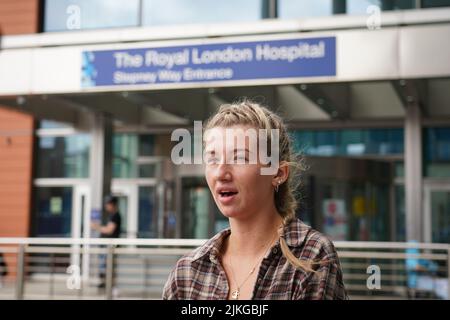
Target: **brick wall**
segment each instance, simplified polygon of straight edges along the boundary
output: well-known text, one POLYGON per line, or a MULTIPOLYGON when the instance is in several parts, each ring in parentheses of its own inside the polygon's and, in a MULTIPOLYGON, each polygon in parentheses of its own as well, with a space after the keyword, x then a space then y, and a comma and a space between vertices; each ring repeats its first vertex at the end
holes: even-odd
POLYGON ((0 0, 0 34, 7 35, 28 34, 37 32, 39 24, 39 0, 0 0))
POLYGON ((32 117, 4 108, 0 108, 0 222, 0 237, 28 236, 30 210, 32 175, 33 143, 33 138, 34 122, 32 117))
MULTIPOLYGON (((31 116, 0 106, 0 237, 24 237, 29 236, 30 210, 32 178, 33 148, 33 139, 34 121, 31 116)), ((37 33, 39 25, 39 0, 0 0, 0 35, 13 35, 37 33)))

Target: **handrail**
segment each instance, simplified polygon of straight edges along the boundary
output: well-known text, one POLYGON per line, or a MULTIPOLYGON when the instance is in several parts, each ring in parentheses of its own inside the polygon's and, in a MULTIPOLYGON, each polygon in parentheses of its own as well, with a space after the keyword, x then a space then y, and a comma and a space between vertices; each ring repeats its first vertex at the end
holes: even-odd
MULTIPOLYGON (((60 294, 62 289, 67 295, 67 288, 61 289, 69 277, 67 266, 78 266, 78 270, 83 272, 82 277, 83 285, 81 291, 77 291, 77 296, 90 297, 99 297, 93 290, 100 279, 98 272, 103 269, 106 274, 105 299, 112 299, 115 280, 133 295, 136 290, 142 290, 144 298, 159 296, 168 273, 180 256, 204 244, 208 239, 150 239, 122 238, 116 239, 92 238, 0 238, 0 251, 7 255, 12 277, 8 280, 16 285, 14 290, 10 285, 8 290, 0 290, 0 298, 11 292, 17 300, 36 296, 35 292, 46 292, 37 287, 47 283, 50 298, 60 294), (34 286, 35 290, 24 289, 27 285, 34 286), (45 274, 48 278, 39 278, 45 274)), ((335 246, 342 265, 346 286, 353 296, 361 298, 379 298, 385 296, 390 298, 413 297, 417 294, 428 294, 428 298, 433 298, 432 294, 441 297, 450 297, 450 244, 439 243, 334 241, 335 246), (427 274, 415 275, 411 265, 420 261, 429 262, 433 265, 431 277, 427 274), (380 271, 380 287, 376 292, 366 283, 371 275, 369 267, 378 267, 380 271), (433 288, 420 292, 425 284, 432 284, 433 288), (422 283, 413 286, 409 282, 415 278, 422 283)))
MULTIPOLYGON (((15 245, 19 244, 30 245, 116 245, 120 245, 165 246, 192 247, 200 246, 205 243, 208 239, 183 239, 177 238, 171 239, 149 238, 144 239, 142 238, 33 238, 11 237, 0 238, 0 244, 8 244, 15 245)), ((450 250, 450 244, 440 243, 389 242, 359 241, 332 241, 336 248, 372 249, 406 249, 410 248, 421 249, 446 250, 450 250)))
POLYGON ((412 248, 421 249, 425 249, 446 250, 450 248, 450 244, 442 243, 424 243, 416 242, 418 243, 412 242, 386 242, 364 241, 333 241, 334 245, 337 247, 342 247, 360 249, 405 249, 412 248))
POLYGON ((206 239, 158 239, 118 238, 45 238, 13 238, 0 238, 0 244, 8 244, 15 245, 19 244, 30 245, 120 245, 132 245, 155 246, 171 246, 188 247, 199 246, 206 242, 206 239))

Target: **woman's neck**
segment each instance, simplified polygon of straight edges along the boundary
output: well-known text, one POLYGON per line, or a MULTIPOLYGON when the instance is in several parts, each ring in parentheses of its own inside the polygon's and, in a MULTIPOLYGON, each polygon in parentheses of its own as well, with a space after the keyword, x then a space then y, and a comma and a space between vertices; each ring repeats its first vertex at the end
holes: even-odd
POLYGON ((230 219, 231 234, 228 239, 226 247, 227 254, 238 257, 248 257, 261 255, 263 250, 266 251, 270 245, 278 238, 278 229, 282 223, 282 219, 278 213, 273 213, 271 214, 259 215, 249 219, 244 220, 234 219, 230 219))

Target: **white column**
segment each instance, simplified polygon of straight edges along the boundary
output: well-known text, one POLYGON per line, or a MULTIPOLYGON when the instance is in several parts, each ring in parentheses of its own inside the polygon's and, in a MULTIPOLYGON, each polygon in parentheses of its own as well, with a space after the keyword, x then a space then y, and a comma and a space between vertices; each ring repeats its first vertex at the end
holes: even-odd
POLYGON ((92 142, 90 152, 90 168, 91 190, 91 206, 92 210, 103 210, 103 200, 105 196, 109 194, 111 190, 112 168, 112 120, 110 116, 106 114, 93 114, 92 119, 91 136, 92 142))
POLYGON ((421 111, 419 105, 415 103, 410 103, 406 108, 405 135, 405 174, 406 218, 406 240, 409 241, 411 240, 424 241, 422 228, 423 206, 423 196, 422 187, 423 183, 422 170, 422 138, 421 111))

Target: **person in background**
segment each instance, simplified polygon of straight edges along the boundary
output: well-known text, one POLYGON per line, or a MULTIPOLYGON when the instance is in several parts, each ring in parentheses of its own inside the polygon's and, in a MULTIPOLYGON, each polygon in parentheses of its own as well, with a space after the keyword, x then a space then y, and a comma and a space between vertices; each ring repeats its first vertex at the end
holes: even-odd
MULTIPOLYGON (((426 298, 426 296, 434 298, 434 286, 433 282, 439 266, 433 261, 421 258, 420 259, 421 252, 419 248, 415 247, 406 248, 407 257, 405 261, 407 274, 408 296, 409 299, 426 298)), ((410 240, 409 243, 413 243, 418 244, 418 241, 414 240, 410 240)))
MULTIPOLYGON (((118 197, 110 195, 105 198, 104 205, 105 211, 107 215, 107 221, 106 225, 102 225, 98 222, 91 222, 91 228, 96 231, 100 233, 100 238, 119 238, 121 233, 121 216, 119 212, 119 204, 118 197)), ((98 287, 102 289, 106 287, 106 254, 102 254, 100 257, 100 271, 99 275, 101 280, 98 287)))
POLYGON ((8 274, 6 262, 5 263, 4 257, 2 252, 0 252, 0 288, 4 287, 3 286, 3 277, 4 277, 8 274))

